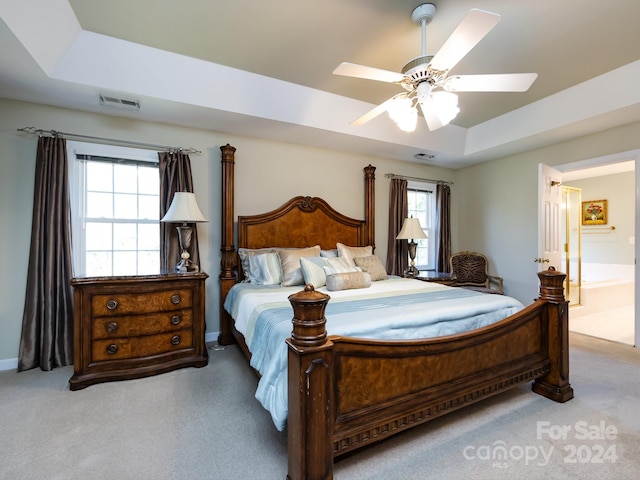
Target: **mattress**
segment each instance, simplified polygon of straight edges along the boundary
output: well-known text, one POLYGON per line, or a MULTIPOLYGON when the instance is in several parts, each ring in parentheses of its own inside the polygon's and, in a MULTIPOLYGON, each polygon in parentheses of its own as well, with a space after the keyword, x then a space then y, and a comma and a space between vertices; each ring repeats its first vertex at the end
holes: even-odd
MULTIPOLYGON (((367 288, 328 292, 325 287, 316 289, 332 297, 325 310, 327 334, 385 340, 410 340, 456 334, 490 325, 520 311, 524 306, 514 298, 501 295, 490 295, 418 280, 392 277, 386 280, 374 282, 367 288)), ((234 319, 236 328, 244 337, 252 355, 251 364, 261 375, 255 396, 270 413, 277 429, 282 430, 286 427, 287 410, 287 346, 284 340, 291 336, 293 311, 288 296, 298 292, 304 287, 259 286, 248 283, 238 283, 232 287, 226 298, 224 308, 234 319)))

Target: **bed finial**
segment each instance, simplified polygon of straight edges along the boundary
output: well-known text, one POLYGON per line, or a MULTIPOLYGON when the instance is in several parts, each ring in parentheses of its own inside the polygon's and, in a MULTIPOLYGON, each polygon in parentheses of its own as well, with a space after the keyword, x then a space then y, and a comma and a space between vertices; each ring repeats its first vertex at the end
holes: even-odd
POLYGON ((294 316, 292 320, 293 326, 293 330, 291 336, 291 340, 294 345, 302 347, 311 347, 324 345, 327 335, 325 326, 326 320, 324 313, 326 306, 330 298, 330 296, 315 290, 312 284, 307 284, 303 291, 293 294, 288 297, 293 308, 294 316))
POLYGON ((538 276, 540 280, 540 298, 556 303, 565 301, 563 284, 566 277, 564 273, 557 271, 555 267, 551 266, 546 270, 538 272, 538 276))

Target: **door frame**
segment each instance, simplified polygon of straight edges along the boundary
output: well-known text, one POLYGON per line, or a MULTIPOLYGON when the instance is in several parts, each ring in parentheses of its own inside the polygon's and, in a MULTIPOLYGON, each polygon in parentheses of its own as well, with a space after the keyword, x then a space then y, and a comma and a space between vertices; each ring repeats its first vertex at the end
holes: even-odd
MULTIPOLYGON (((635 160, 635 238, 638 239, 640 234, 640 149, 628 151, 562 164, 552 166, 561 172, 567 172, 586 169, 588 168, 613 164, 631 160, 635 160)), ((635 245, 635 250, 634 287, 634 311, 635 315, 634 324, 634 345, 636 348, 640 347, 640 300, 640 272, 637 266, 637 260, 640 254, 640 245, 636 240, 635 245)), ((540 231, 537 236, 541 236, 540 231)))

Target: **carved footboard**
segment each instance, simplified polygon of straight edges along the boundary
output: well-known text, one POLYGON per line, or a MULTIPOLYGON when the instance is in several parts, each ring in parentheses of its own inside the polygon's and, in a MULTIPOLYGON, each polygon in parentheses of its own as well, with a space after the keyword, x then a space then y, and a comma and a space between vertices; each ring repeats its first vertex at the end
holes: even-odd
POLYGON ((533 391, 561 403, 574 397, 568 378, 568 305, 564 298, 562 285, 565 275, 550 269, 540 273, 540 298, 518 314, 493 325, 469 333, 420 341, 382 342, 326 335, 324 312, 329 297, 308 286, 304 291, 290 297, 294 312, 292 337, 287 341, 289 348, 289 408, 288 427, 289 455, 289 479, 331 479, 333 475, 333 459, 407 429, 525 382, 533 381, 533 391))

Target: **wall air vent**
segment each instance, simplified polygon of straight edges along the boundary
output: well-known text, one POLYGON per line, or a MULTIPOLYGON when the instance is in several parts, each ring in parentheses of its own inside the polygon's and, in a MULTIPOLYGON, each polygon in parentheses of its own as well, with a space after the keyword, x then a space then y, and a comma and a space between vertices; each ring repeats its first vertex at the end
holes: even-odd
POLYGON ((136 111, 140 109, 140 104, 138 100, 126 99, 101 94, 99 97, 100 105, 105 106, 128 110, 136 110, 136 111))

